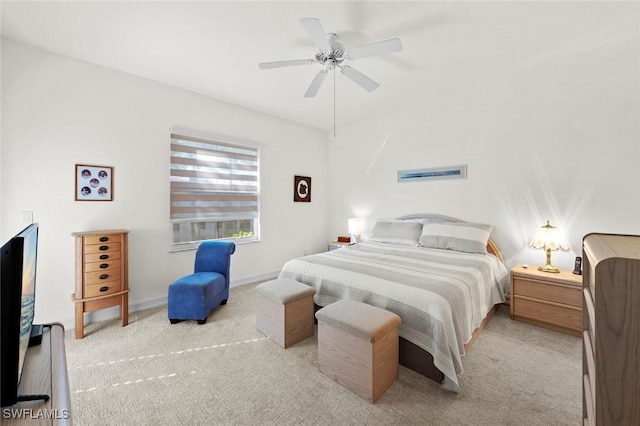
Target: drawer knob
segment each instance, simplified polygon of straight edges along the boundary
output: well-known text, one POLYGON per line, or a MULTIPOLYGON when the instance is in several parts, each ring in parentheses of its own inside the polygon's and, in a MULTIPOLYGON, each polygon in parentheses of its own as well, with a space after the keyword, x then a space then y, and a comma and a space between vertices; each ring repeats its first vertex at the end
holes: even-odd
POLYGON ((106 242, 110 239, 108 237, 104 236, 102 237, 100 237, 99 241, 102 242, 106 242))
POLYGON ((100 246, 99 249, 100 251, 104 251, 109 249, 109 246, 103 245, 104 246, 100 246))
POLYGON ((107 274, 102 274, 98 277, 101 279, 105 279, 109 277, 109 275, 107 274))
POLYGON ((99 289, 100 292, 104 292, 108 291, 109 287, 108 286, 104 286, 99 289))
POLYGON ((102 265, 101 263, 99 267, 102 269, 104 269, 108 268, 109 264, 107 263, 103 263, 102 265))
POLYGON ((103 254, 102 256, 101 254, 99 258, 102 260, 105 260, 109 258, 109 255, 103 254))

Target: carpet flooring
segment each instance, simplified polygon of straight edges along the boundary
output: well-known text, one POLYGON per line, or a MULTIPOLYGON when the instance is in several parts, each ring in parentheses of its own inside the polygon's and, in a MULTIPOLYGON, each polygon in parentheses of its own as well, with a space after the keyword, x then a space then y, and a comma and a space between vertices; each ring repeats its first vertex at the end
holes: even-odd
POLYGON ((575 425, 581 423, 581 339, 511 320, 506 306, 500 309, 463 360, 464 373, 459 376, 460 391, 457 395, 443 389, 437 384, 402 366, 398 379, 375 404, 370 404, 318 371, 316 335, 284 350, 255 330, 255 284, 232 288, 228 304, 215 310, 203 326, 191 321, 170 325, 165 307, 133 313, 127 327, 120 327, 118 319, 85 326, 85 338, 77 341, 72 330, 67 331, 65 339, 74 425, 348 425, 575 425))

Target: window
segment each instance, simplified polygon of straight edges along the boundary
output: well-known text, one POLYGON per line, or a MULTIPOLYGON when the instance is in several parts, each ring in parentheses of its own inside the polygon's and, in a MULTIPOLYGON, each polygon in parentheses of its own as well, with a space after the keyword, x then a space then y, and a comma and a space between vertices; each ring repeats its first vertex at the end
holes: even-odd
POLYGON ((189 133, 173 131, 171 135, 170 162, 170 220, 172 231, 172 249, 176 250, 194 248, 199 241, 211 239, 225 239, 240 242, 259 240, 259 149, 254 146, 232 143, 216 138, 194 136, 189 133))

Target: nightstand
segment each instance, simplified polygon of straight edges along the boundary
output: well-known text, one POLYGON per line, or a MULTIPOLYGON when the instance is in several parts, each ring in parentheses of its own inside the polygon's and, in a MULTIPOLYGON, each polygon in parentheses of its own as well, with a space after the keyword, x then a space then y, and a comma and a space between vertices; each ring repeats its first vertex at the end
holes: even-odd
POLYGON ((352 245, 352 243, 348 242, 344 242, 332 241, 328 243, 328 251, 336 250, 336 249, 347 246, 352 245))
POLYGON ((525 322, 557 331, 578 336, 582 335, 582 276, 566 271, 551 273, 539 271, 535 266, 524 267, 517 265, 511 271, 511 290, 510 311, 512 319, 525 322))

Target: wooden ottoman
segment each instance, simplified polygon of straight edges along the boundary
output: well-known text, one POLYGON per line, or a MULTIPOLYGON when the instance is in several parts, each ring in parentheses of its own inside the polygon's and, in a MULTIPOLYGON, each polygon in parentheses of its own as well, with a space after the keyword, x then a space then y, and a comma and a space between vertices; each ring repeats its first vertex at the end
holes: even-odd
POLYGON ((291 279, 279 278, 261 284, 256 287, 257 296, 256 323, 257 330, 282 347, 286 348, 314 335, 314 306, 313 297, 316 291, 311 287, 291 279))
POLYGON ((318 361, 320 371, 363 398, 373 403, 391 386, 398 376, 399 366, 398 334, 397 329, 401 321, 398 315, 376 307, 348 299, 343 299, 316 311, 318 322, 318 361))

